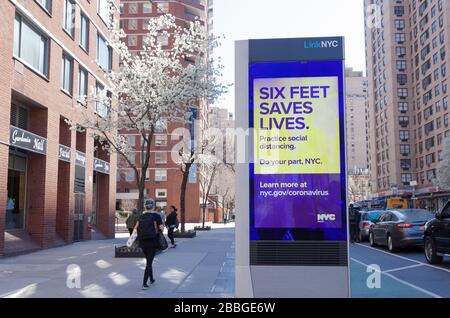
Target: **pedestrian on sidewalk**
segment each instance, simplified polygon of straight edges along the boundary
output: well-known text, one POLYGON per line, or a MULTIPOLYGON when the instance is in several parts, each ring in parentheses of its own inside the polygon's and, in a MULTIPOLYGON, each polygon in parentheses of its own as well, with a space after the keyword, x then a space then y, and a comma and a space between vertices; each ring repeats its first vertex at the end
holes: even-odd
POLYGON ((131 236, 136 225, 139 219, 138 211, 137 209, 133 209, 132 213, 129 215, 126 221, 126 225, 128 230, 129 230, 130 236, 131 236))
POLYGON ((149 289, 148 283, 149 278, 152 285, 155 282, 152 265, 157 250, 159 246, 157 235, 158 231, 163 232, 164 226, 161 217, 155 210, 155 201, 151 199, 147 199, 144 204, 145 210, 136 225, 136 227, 138 234, 139 246, 142 250, 146 258, 146 266, 144 274, 142 289, 149 289))
POLYGON ((172 245, 171 248, 175 248, 176 246, 174 238, 174 232, 177 227, 178 229, 179 223, 177 213, 177 209, 176 207, 172 205, 170 214, 167 216, 166 221, 166 226, 168 230, 168 236, 172 245))
POLYGON ((166 216, 163 208, 159 206, 157 208, 156 206, 156 211, 160 216, 163 223, 164 226, 166 221, 166 216))

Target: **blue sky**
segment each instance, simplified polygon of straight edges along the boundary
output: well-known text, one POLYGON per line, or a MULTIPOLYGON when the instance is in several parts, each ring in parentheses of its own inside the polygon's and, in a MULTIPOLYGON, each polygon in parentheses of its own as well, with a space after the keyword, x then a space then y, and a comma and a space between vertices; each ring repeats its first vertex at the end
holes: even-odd
MULTIPOLYGON (((221 45, 214 53, 222 58, 222 63, 225 67, 222 82, 229 83, 234 83, 234 41, 246 39, 296 37, 327 36, 346 36, 346 65, 357 70, 365 71, 364 13, 363 0, 214 0, 214 34, 226 36, 221 45)), ((227 108, 232 112, 234 108, 234 89, 232 88, 228 94, 222 97, 217 106, 227 108)))

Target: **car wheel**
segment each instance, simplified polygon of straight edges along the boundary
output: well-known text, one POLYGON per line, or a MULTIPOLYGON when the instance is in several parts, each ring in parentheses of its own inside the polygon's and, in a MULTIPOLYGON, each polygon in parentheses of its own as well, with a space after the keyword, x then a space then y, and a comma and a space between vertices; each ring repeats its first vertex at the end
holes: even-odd
POLYGON ((442 263, 443 259, 443 257, 436 254, 436 248, 434 240, 429 236, 428 235, 425 239, 424 248, 425 256, 427 260, 430 264, 437 264, 442 263))
POLYGON ((395 245, 391 236, 392 235, 388 235, 387 241, 388 249, 391 253, 394 253, 398 251, 398 249, 395 245))
POLYGON ((375 243, 374 237, 372 232, 369 233, 369 238, 370 246, 375 247, 378 245, 375 243))

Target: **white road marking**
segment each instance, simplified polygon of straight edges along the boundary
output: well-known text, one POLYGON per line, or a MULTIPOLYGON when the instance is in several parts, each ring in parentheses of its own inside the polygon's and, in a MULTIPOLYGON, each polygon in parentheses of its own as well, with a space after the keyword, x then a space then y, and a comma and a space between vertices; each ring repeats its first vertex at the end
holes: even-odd
POLYGON ((425 262, 423 262, 405 257, 375 248, 372 248, 374 247, 363 245, 365 244, 356 243, 356 245, 370 249, 389 255, 395 257, 412 262, 436 269, 444 271, 448 273, 450 273, 450 270, 440 267, 429 264, 425 262))
POLYGON ((81 255, 86 256, 97 254, 97 252, 89 252, 91 253, 85 253, 81 255))
POLYGON ((76 256, 73 256, 69 257, 56 259, 59 261, 63 261, 78 258, 76 256))
POLYGON ((416 264, 414 265, 413 265, 397 268, 392 269, 384 271, 386 273, 394 272, 396 271, 400 271, 408 269, 420 267, 425 266, 422 264, 416 264))
MULTIPOLYGON (((432 292, 415 285, 400 279, 391 274, 386 271, 381 271, 381 274, 385 275, 407 286, 415 289, 430 296, 434 298, 444 298, 432 292)), ((351 258, 351 260, 363 266, 368 267, 369 265, 362 262, 353 258, 351 258)))

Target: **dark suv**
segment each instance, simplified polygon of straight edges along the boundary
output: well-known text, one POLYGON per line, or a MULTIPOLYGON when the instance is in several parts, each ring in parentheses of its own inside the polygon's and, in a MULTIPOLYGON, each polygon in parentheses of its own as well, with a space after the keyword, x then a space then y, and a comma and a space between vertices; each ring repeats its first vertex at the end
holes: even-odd
POLYGON ((444 207, 441 212, 437 213, 435 219, 431 220, 426 223, 424 231, 424 238, 425 256, 428 262, 432 264, 437 264, 442 262, 444 254, 450 254, 450 200, 444 207))

